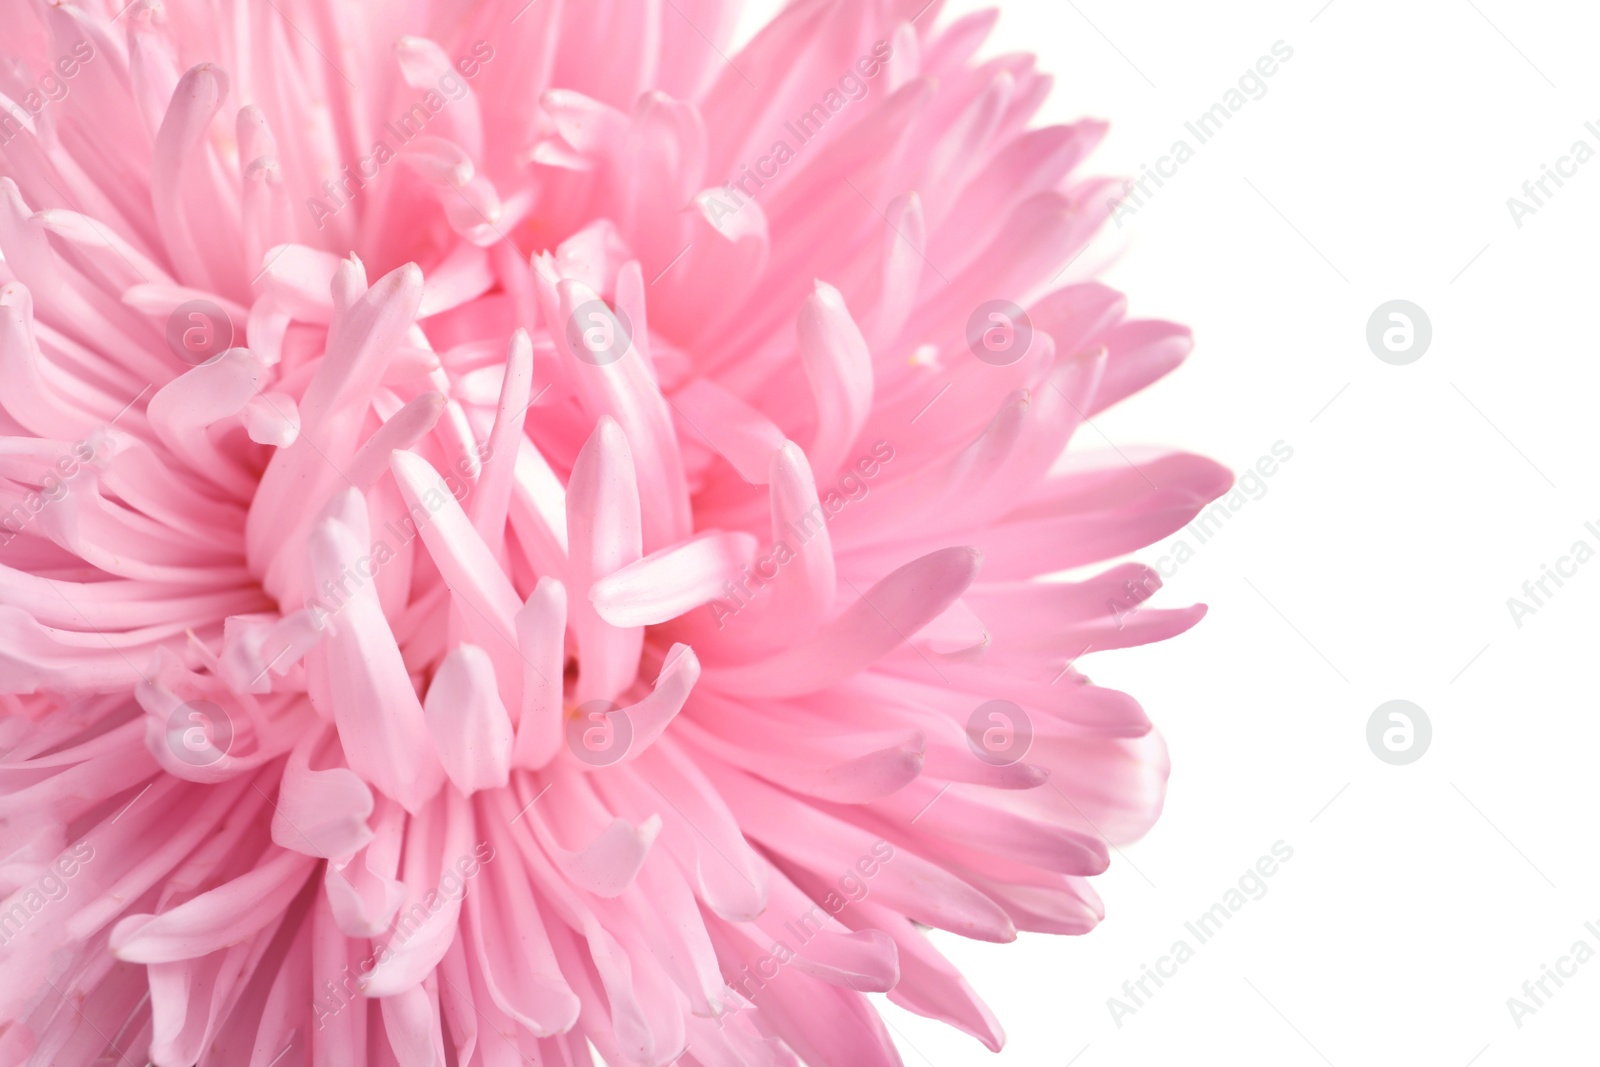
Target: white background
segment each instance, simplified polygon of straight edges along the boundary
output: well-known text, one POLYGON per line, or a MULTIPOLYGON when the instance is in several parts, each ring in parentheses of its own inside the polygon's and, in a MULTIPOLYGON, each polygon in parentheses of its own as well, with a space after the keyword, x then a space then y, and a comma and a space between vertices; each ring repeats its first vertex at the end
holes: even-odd
MULTIPOLYGON (((1581 938, 1600 951, 1600 867, 1594 852, 1598 559, 1517 628, 1505 602, 1582 537, 1600 550, 1600 487, 1595 484, 1595 301, 1599 158, 1517 228, 1505 201, 1571 147, 1600 112, 1593 49, 1600 27, 1593 5, 1475 0, 1325 0, 1220 3, 1012 0, 987 51, 1033 50, 1058 80, 1044 119, 1108 118, 1113 129, 1090 169, 1124 176, 1164 154, 1279 39, 1294 57, 1138 214, 1082 261, 1115 259, 1103 279, 1129 293, 1132 313, 1190 323, 1198 340, 1189 364, 1153 389, 1097 419, 1081 445, 1159 443, 1211 455, 1240 472, 1283 440, 1295 455, 1169 582, 1156 605, 1210 604, 1199 628, 1170 643, 1083 659, 1082 670, 1138 696, 1169 741, 1174 766, 1165 817, 1099 881, 1108 918, 1085 938, 1029 936, 1004 947, 935 936, 1000 1016, 1010 1038, 1000 1057, 944 1026, 886 1007, 908 1065, 1413 1065, 1596 1064, 1595 1020, 1600 1001, 1600 958, 1587 964, 1518 1029, 1505 1002, 1581 938), (1181 937, 1279 839, 1295 851, 1254 900, 1119 1029, 1106 1002, 1181 937), (1431 749, 1409 767, 1380 763, 1364 740, 1372 710, 1394 697, 1420 704, 1434 725, 1431 749), (1366 346, 1366 320, 1381 302, 1413 300, 1432 318, 1432 348, 1409 367, 1381 363, 1366 346)), ((777 5, 755 4, 752 24, 777 5)))

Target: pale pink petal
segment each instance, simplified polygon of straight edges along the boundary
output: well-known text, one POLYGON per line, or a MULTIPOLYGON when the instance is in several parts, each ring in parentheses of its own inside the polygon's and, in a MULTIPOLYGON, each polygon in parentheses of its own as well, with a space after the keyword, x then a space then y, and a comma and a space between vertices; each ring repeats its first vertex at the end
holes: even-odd
POLYGON ((509 779, 513 732, 510 718, 497 692, 492 661, 480 647, 465 643, 453 649, 439 666, 424 702, 425 718, 447 775, 458 790, 468 795, 480 789, 503 787, 509 779))

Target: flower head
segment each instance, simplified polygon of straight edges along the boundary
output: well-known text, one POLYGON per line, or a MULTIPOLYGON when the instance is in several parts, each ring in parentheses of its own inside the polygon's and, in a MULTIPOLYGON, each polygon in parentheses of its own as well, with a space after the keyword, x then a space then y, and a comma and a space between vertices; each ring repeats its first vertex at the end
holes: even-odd
POLYGON ((1079 674, 1077 657, 1175 635, 1203 610, 1147 608, 1157 574, 1125 563, 1070 583, 1035 578, 1119 557, 1181 527, 1230 480, 1215 463, 1180 453, 1066 450, 1080 424, 1175 368, 1190 347, 1184 328, 1126 318, 1123 297, 1096 282, 1057 283, 1102 220, 1107 183, 1077 175, 1103 124, 1028 128, 1050 84, 1025 55, 974 60, 991 15, 939 25, 936 0, 796 0, 735 55, 727 0, 377 4, 8 1, 0 98, 0 1063, 501 1064, 605 1061, 621 1065, 897 1063, 869 991, 1000 1046, 998 1022, 918 927, 1004 942, 1023 930, 1081 934, 1103 914, 1088 879, 1158 815, 1165 753, 1138 703, 1079 674))

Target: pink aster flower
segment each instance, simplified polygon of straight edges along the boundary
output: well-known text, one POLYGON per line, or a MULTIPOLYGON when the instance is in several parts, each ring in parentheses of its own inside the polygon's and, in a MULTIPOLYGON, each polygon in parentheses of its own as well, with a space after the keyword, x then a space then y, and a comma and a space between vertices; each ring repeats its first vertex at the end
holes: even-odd
POLYGON ((1022 55, 974 60, 993 15, 940 24, 934 0, 798 0, 735 55, 730 0, 494 0, 466 5, 4 0, 0 125, 0 1064, 423 1065, 610 1064, 897 1064, 869 992, 1000 1046, 999 1023, 920 928, 1003 942, 1023 931, 1084 933, 1103 913, 1088 879, 1158 815, 1165 751, 1137 702, 1076 672, 1076 657, 1178 634, 1203 610, 1146 608, 1157 576, 1130 563, 1069 584, 1037 577, 1118 557, 1180 528, 1230 480, 1213 462, 1180 453, 1065 451, 1079 425, 1175 368, 1190 347, 1183 327, 1124 318, 1124 298, 1099 283, 1057 284, 1103 218, 1109 184, 1077 175, 1103 124, 1028 128, 1051 83, 1022 55))

